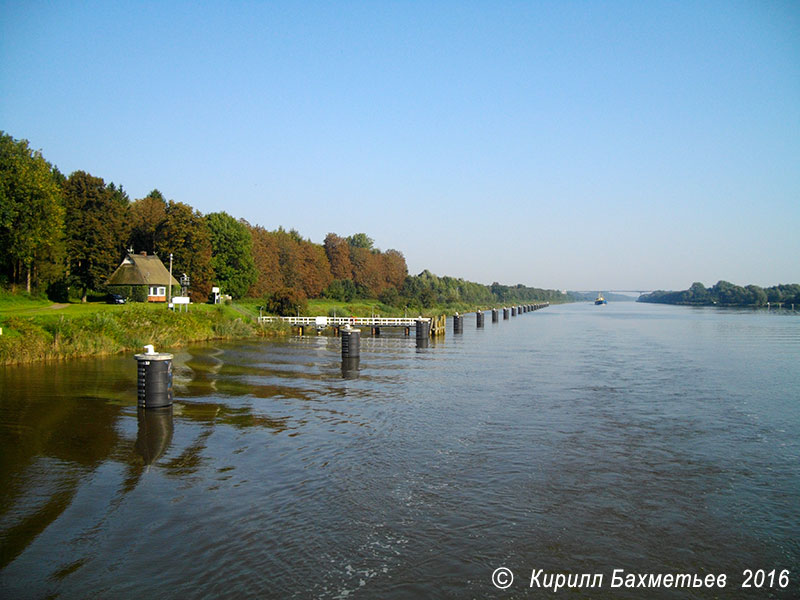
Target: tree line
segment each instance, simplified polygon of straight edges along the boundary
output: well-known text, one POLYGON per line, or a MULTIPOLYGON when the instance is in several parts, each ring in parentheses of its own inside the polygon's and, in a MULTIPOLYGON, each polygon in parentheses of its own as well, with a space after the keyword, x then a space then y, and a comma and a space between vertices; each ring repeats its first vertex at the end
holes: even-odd
POLYGON ((765 288, 754 285, 748 285, 744 287, 722 280, 707 289, 701 282, 695 282, 688 290, 678 291, 657 291, 640 296, 638 301, 643 302, 688 305, 751 306, 758 307, 780 303, 800 305, 800 284, 782 284, 765 288))
POLYGON ((416 276, 409 276, 405 258, 399 250, 380 251, 365 232, 344 237, 330 232, 321 245, 303 237, 295 230, 270 230, 219 211, 204 215, 186 203, 168 200, 156 189, 143 198, 131 200, 123 188, 81 170, 65 176, 27 143, 0 131, 0 285, 45 293, 53 300, 86 299, 92 293, 103 293, 105 282, 129 251, 157 254, 162 260, 172 254, 174 274, 188 273, 190 280, 189 294, 194 302, 206 302, 213 284, 234 298, 250 297, 263 299, 270 311, 285 315, 302 309, 308 299, 323 297, 345 301, 361 298, 376 298, 387 305, 426 308, 445 303, 495 304, 538 300, 555 302, 567 300, 560 292, 523 286, 485 285, 423 272, 416 276))

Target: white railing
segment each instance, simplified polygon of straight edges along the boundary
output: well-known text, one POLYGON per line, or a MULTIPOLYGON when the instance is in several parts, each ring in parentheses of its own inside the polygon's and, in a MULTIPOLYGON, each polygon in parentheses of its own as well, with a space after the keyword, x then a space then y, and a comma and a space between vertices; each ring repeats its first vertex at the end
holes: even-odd
MULTIPOLYGON (((421 317, 397 317, 393 318, 371 317, 334 317, 318 316, 314 317, 306 316, 285 317, 271 316, 259 316, 258 323, 283 322, 300 326, 314 326, 320 329, 328 327, 339 327, 347 325, 353 326, 388 327, 408 327, 415 326, 416 322, 421 317)), ((541 304, 524 304, 535 310, 549 306, 549 302, 541 304)), ((421 318, 421 320, 431 322, 431 318, 421 318)), ((514 305, 516 309, 524 305, 514 305)))
MULTIPOLYGON (((320 328, 350 325, 352 326, 397 327, 409 327, 414 326, 418 318, 407 317, 399 318, 363 317, 327 317, 323 316, 311 317, 293 317, 259 316, 259 323, 265 323, 281 321, 292 325, 313 326, 320 328)), ((430 318, 423 318, 422 321, 430 321, 430 318)))

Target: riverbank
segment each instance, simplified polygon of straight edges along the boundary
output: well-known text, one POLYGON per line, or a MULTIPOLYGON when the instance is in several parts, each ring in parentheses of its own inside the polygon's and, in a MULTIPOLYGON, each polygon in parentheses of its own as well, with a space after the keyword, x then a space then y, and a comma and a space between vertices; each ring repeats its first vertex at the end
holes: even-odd
MULTIPOLYGON (((186 312, 169 311, 164 304, 139 304, 112 305, 101 303, 55 304, 39 298, 4 295, 0 302, 0 365, 7 365, 139 351, 146 344, 152 344, 161 351, 190 343, 219 339, 238 339, 290 335, 291 327, 281 323, 258 325, 259 301, 250 300, 230 305, 191 305, 186 312)), ((327 300, 318 300, 309 302, 309 314, 333 316, 404 316, 405 309, 392 308, 377 301, 359 300, 347 303, 327 300)), ((425 310, 423 316, 473 311, 482 308, 466 304, 438 306, 425 310)))
POLYGON ((282 332, 280 327, 262 328, 247 313, 232 306, 194 306, 187 312, 173 312, 162 306, 136 304, 113 306, 97 304, 70 311, 70 306, 60 308, 39 310, 33 315, 2 314, 3 334, 0 338, 0 364, 6 365, 39 361, 114 354, 121 352, 139 350, 146 344, 153 344, 159 349, 179 346, 187 343, 215 339, 235 339, 282 332))

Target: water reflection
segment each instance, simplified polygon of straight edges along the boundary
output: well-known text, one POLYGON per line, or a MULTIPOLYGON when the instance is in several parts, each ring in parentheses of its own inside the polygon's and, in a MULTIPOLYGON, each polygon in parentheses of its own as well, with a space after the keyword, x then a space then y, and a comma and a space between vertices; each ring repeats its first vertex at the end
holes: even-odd
MULTIPOLYGON (((277 434, 289 429, 289 417, 272 417, 249 405, 239 406, 211 401, 194 401, 188 389, 203 390, 199 397, 209 398, 216 385, 216 377, 223 365, 223 351, 215 348, 195 348, 181 353, 192 374, 188 385, 181 390, 183 398, 173 406, 160 409, 136 408, 136 363, 128 357, 9 367, 0 369, 0 543, 0 569, 5 569, 72 507, 83 505, 79 493, 101 482, 110 483, 115 490, 107 500, 109 508, 120 506, 149 470, 156 469, 168 476, 179 477, 199 470, 207 453, 208 440, 218 425, 241 429, 263 429, 277 434), (105 480, 111 472, 104 466, 123 465, 121 476, 116 482, 105 480), (181 443, 175 448, 174 435, 185 425, 181 443)), ((267 397, 280 391, 228 380, 222 387, 230 394, 267 397)))
POLYGON ((187 401, 180 404, 180 414, 182 419, 204 423, 212 427, 217 424, 229 425, 239 429, 255 427, 269 429, 276 433, 284 432, 288 426, 288 417, 273 417, 256 413, 252 406, 233 407, 228 405, 210 402, 187 401))
POLYGON ((218 374, 223 365, 221 357, 224 351, 219 348, 202 346, 175 353, 173 363, 175 383, 183 386, 185 392, 193 394, 204 394, 216 389, 218 374))
POLYGON ((173 437, 173 406, 168 407, 144 409, 138 407, 138 431, 135 446, 136 451, 142 458, 145 465, 151 465, 162 456, 169 447, 173 437))
MULTIPOLYGON (((2 480, 0 487, 0 569, 9 564, 38 536, 57 520, 72 503, 84 479, 113 455, 122 441, 115 425, 122 409, 119 403, 118 366, 112 361, 74 362, 71 369, 66 363, 43 364, 26 367, 5 367, 0 373, 0 409, 2 413, 0 424, 0 469, 2 480), (106 394, 99 393, 104 387, 106 394)), ((129 400, 135 404, 135 381, 129 400)), ((136 376, 133 369, 126 377, 130 380, 136 376)))

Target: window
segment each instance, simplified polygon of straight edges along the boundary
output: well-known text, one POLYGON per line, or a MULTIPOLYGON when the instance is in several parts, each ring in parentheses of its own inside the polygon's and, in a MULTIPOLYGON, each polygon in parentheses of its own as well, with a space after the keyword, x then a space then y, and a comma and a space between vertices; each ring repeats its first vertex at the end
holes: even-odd
POLYGON ((149 291, 149 296, 155 296, 162 297, 166 296, 166 287, 150 286, 149 291))

